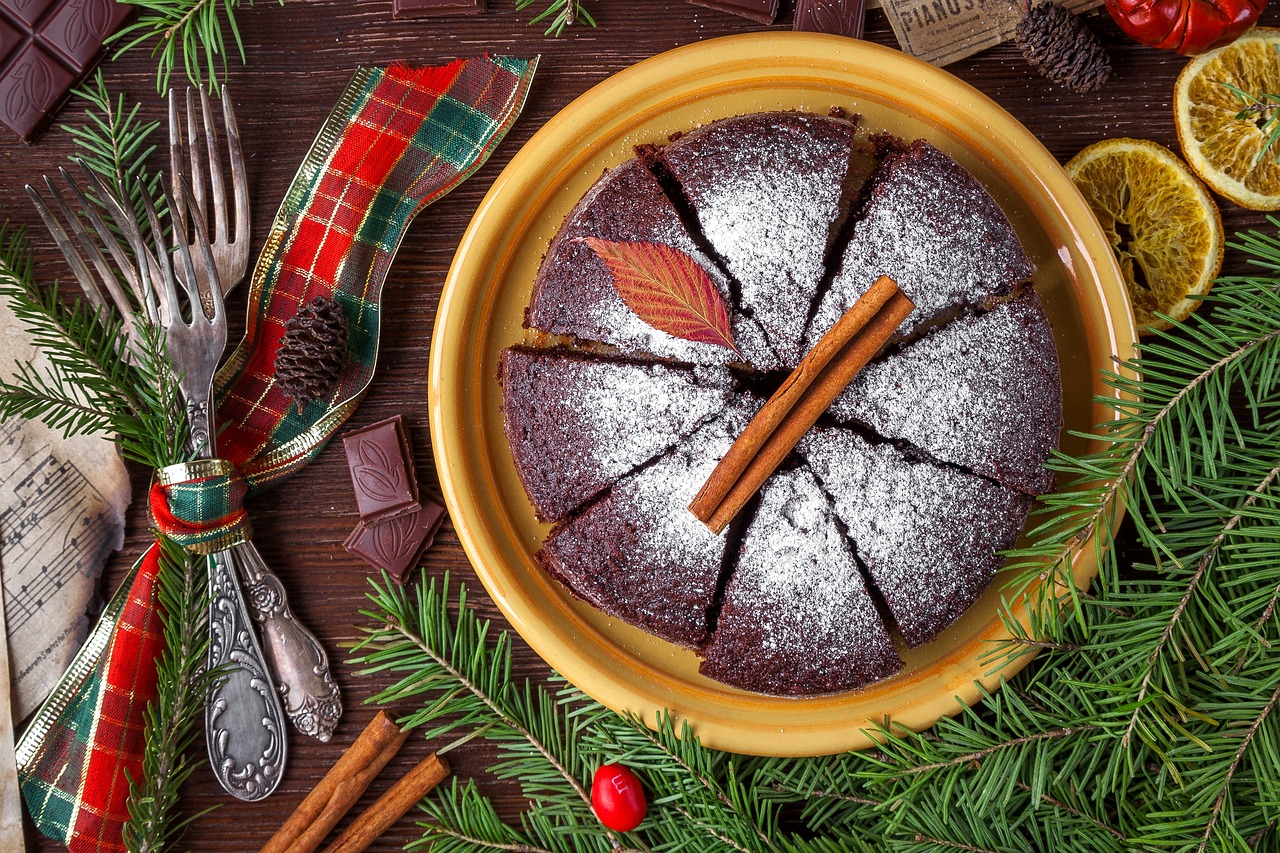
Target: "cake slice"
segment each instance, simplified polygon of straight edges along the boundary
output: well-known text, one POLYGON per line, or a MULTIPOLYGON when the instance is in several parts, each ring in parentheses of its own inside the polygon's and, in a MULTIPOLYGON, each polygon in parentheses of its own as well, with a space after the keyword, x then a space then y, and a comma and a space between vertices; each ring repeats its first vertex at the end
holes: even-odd
POLYGON ((1022 295, 981 315, 962 317, 862 370, 829 410, 838 420, 860 424, 886 438, 906 441, 935 459, 959 466, 1031 495, 1052 491, 1054 476, 1042 466, 1057 445, 1064 420, 1058 355, 1049 323, 1035 290, 1028 288, 1022 295))
POLYGON ((851 430, 838 428, 814 428, 797 447, 829 496, 872 580, 908 645, 915 646, 932 641, 973 604, 1005 562, 999 551, 1013 546, 1023 528, 1032 498, 961 470, 910 460, 890 444, 872 444, 851 430))
POLYGON ((624 475, 668 449, 727 405, 733 384, 725 368, 692 368, 566 351, 515 346, 502 351, 499 364, 504 428, 518 473, 538 517, 546 522, 560 519, 624 475))
POLYGON ((765 112, 720 120, 688 133, 658 152, 660 165, 677 183, 705 239, 740 289, 736 296, 741 310, 758 321, 785 367, 794 367, 804 355, 804 331, 813 300, 825 275, 828 247, 838 234, 861 181, 850 176, 851 170, 864 178, 870 168, 851 169, 851 163, 868 157, 856 139, 856 124, 846 119, 798 112, 765 112))
POLYGON ((725 591, 716 626, 700 669, 703 675, 745 690, 780 695, 808 695, 853 690, 897 672, 903 665, 873 601, 847 541, 836 522, 828 500, 807 467, 776 473, 764 486, 758 508, 747 529, 725 591))
POLYGON ((809 326, 807 338, 811 346, 863 295, 881 274, 893 278, 916 306, 898 332, 903 337, 971 307, 991 304, 1031 276, 1034 270, 1006 215, 981 183, 950 157, 923 140, 918 140, 886 156, 871 180, 872 186, 844 251, 834 280, 822 299, 809 326))
POLYGON ((723 565, 728 532, 716 537, 686 507, 760 404, 743 397, 735 397, 726 410, 664 456, 615 484, 602 498, 552 529, 537 557, 546 572, 580 598, 611 615, 673 643, 697 649, 706 641, 708 616, 723 565))
POLYGON ((645 354, 697 364, 724 364, 738 359, 730 348, 684 340, 650 326, 627 307, 616 290, 606 265, 581 238, 593 237, 608 241, 658 243, 676 248, 693 258, 708 274, 731 310, 731 327, 737 349, 756 369, 769 370, 778 364, 757 323, 733 309, 729 284, 713 262, 700 250, 660 185, 641 161, 634 158, 607 172, 574 207, 552 242, 536 276, 533 294, 525 315, 525 326, 553 334, 609 344, 628 354, 645 354))

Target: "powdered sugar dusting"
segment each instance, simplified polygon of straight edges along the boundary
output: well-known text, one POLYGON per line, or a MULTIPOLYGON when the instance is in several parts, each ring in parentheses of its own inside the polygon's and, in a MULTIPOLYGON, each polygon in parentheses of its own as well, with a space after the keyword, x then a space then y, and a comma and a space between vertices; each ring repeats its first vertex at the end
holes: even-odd
POLYGON ((1033 269, 1005 214, 983 186, 951 158, 920 140, 905 152, 886 160, 843 255, 840 269, 816 313, 807 338, 812 346, 882 274, 892 277, 917 306, 898 331, 906 335, 951 308, 978 305, 996 295, 1003 294, 1030 276, 1033 269))
POLYGON ((1057 353, 1052 333, 1037 296, 1030 288, 1025 294, 982 315, 956 320, 882 361, 865 367, 829 410, 837 419, 864 424, 881 436, 908 441, 935 458, 996 479, 1013 488, 1037 494, 1053 489, 1053 476, 1042 465, 1056 446, 1062 426, 1062 400, 1057 353))
MULTIPOLYGON (((687 341, 652 327, 629 309, 617 293, 605 263, 578 238, 589 236, 611 241, 661 243, 679 250, 693 258, 709 274, 727 305, 732 306, 728 284, 716 265, 700 251, 663 192, 642 163, 634 159, 608 172, 577 205, 554 240, 541 267, 527 314, 527 325, 549 332, 612 345, 629 354, 647 354, 699 364, 722 364, 738 359, 732 351, 717 345, 687 341)), ((747 317, 731 312, 731 325, 738 350, 752 364, 761 369, 770 369, 777 365, 759 327, 747 317)))
POLYGON ((760 403, 744 398, 733 398, 726 410, 654 463, 615 484, 608 495, 577 517, 559 525, 546 540, 541 556, 544 565, 577 595, 606 612, 674 642, 697 647, 705 640, 707 613, 715 593, 728 535, 715 536, 686 508, 760 403))
POLYGON ((741 286, 741 305, 760 321, 776 351, 788 367, 799 362, 807 312, 824 274, 824 261, 830 234, 840 217, 843 186, 853 148, 854 126, 846 121, 795 113, 767 113, 722 120, 683 137, 663 150, 664 159, 693 208, 701 230, 741 286))
POLYGON ((894 672, 901 666, 842 533, 835 524, 828 502, 807 468, 774 474, 764 488, 758 509, 744 537, 738 559, 726 589, 725 601, 703 670, 712 677, 758 691, 781 694, 830 692, 855 688, 894 672))
POLYGON ((698 371, 548 350, 513 348, 504 352, 504 410, 506 431, 527 489, 542 518, 557 519, 617 479, 669 447, 725 406, 732 386, 731 376, 722 368, 705 368, 698 371))
POLYGON ((972 605, 1004 563, 997 552, 1012 546, 1023 527, 1031 498, 959 470, 910 462, 889 444, 873 445, 849 429, 812 429, 797 448, 833 500, 834 506, 906 640, 914 646, 931 640, 972 605))

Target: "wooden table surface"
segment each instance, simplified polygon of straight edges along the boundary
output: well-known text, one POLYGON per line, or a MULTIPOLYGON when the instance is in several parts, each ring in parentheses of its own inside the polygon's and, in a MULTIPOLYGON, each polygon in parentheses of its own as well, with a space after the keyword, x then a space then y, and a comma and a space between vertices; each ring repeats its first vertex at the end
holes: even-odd
MULTIPOLYGON (((262 0, 238 14, 249 64, 231 66, 228 81, 238 110, 254 203, 255 253, 290 179, 325 116, 357 66, 398 62, 426 64, 487 52, 543 58, 524 113, 487 165, 452 194, 424 212, 410 229, 387 280, 383 346, 373 387, 349 426, 361 426, 400 412, 409 420, 424 491, 439 498, 427 424, 427 363, 430 338, 441 287, 458 241, 483 195, 509 159, 550 117, 594 84, 648 56, 699 40, 762 29, 749 21, 675 0, 603 0, 590 3, 600 29, 576 28, 560 39, 545 38, 509 0, 489 0, 490 11, 478 16, 392 21, 390 0, 262 0)), ((332 445, 308 469, 272 492, 272 500, 252 503, 258 548, 287 586, 295 611, 325 641, 348 708, 332 742, 325 744, 291 733, 288 772, 276 795, 258 804, 238 803, 222 793, 206 769, 199 770, 187 787, 184 806, 191 811, 220 806, 192 827, 186 843, 194 851, 256 851, 375 713, 362 703, 379 685, 343 664, 342 644, 352 641, 366 583, 366 568, 340 546, 357 519, 341 447, 332 445)), ((949 70, 986 93, 1027 126, 1062 163, 1091 142, 1117 136, 1143 137, 1177 148, 1171 106, 1173 82, 1185 59, 1133 44, 1104 13, 1088 18, 1114 58, 1114 77, 1100 92, 1078 95, 1052 84, 1031 70, 1013 44, 1002 45, 950 66, 949 70)), ((43 281, 68 274, 21 188, 64 162, 75 149, 66 133, 54 127, 30 148, 0 131, 0 216, 29 226, 43 281)), ((110 90, 143 102, 145 115, 161 119, 165 108, 155 89, 153 60, 140 50, 105 65, 110 90)), ((474 741, 450 756, 457 775, 474 778, 513 817, 524 807, 514 783, 498 781, 485 772, 493 753, 474 741)), ((453 530, 446 524, 424 562, 430 573, 469 579, 480 611, 506 626, 475 580, 453 530)), ((145 544, 143 502, 135 500, 126 547, 109 565, 110 590, 145 544)), ((416 738, 397 756, 361 803, 361 808, 429 751, 430 745, 416 738)), ((526 646, 516 643, 517 675, 544 678, 550 671, 526 646)), ((1227 232, 1265 224, 1263 218, 1222 202, 1227 232)), ((372 849, 396 850, 419 834, 406 818, 372 849)), ((878 9, 868 15, 867 39, 896 47, 885 17, 878 9)), ((29 828, 30 850, 61 849, 29 828)), ((82 104, 74 101, 62 113, 61 122, 78 123, 82 104)), ((786 2, 777 27, 790 27, 791 4, 786 2)), ((1227 272, 1243 271, 1238 259, 1228 256, 1227 272)), ((243 303, 233 307, 232 324, 242 320, 243 303)), ((135 494, 145 485, 145 472, 137 471, 135 494)), ((1280 21, 1274 8, 1263 23, 1280 21)))

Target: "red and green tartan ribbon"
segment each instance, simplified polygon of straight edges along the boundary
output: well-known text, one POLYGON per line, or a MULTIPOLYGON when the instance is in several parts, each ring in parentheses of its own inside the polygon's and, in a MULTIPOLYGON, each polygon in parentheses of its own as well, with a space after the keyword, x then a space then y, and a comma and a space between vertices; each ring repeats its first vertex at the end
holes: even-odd
MULTIPOLYGON (((196 551, 248 533, 241 500, 304 468, 354 411, 373 377, 380 333, 380 299, 385 277, 410 221, 422 208, 446 194, 482 165, 521 111, 537 61, 485 56, 431 68, 360 69, 354 76, 306 156, 280 208, 252 277, 246 336, 216 377, 219 459, 206 466, 177 466, 160 473, 150 499, 156 524, 196 551), (331 396, 298 409, 273 383, 274 358, 286 323, 310 299, 322 295, 334 299, 345 311, 350 331, 344 372, 331 396)), ((23 735, 17 750, 23 797, 41 832, 64 842, 73 851, 122 851, 130 780, 142 778, 144 706, 156 695, 155 661, 163 646, 155 587, 159 564, 157 544, 148 551, 126 579, 65 676, 23 735)))
POLYGON ((234 465, 224 458, 200 460, 169 466, 157 472, 148 496, 152 517, 159 531, 191 552, 204 555, 216 553, 251 538, 252 530, 247 512, 243 505, 248 489, 246 482, 234 465))

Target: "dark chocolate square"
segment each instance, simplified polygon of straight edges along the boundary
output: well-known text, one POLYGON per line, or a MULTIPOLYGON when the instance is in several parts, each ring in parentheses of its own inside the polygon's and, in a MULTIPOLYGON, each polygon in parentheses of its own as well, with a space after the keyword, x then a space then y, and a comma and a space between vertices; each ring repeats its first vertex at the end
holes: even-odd
POLYGON ((418 562, 421 556, 432 543, 444 517, 444 508, 430 500, 415 512, 377 523, 359 522, 343 545, 347 551, 361 558, 375 568, 386 570, 397 583, 403 583, 406 575, 418 562))
POLYGON ((794 30, 840 35, 852 38, 861 38, 863 32, 865 13, 865 0, 797 0, 793 26, 794 30))
POLYGON ((423 17, 433 17, 464 14, 475 14, 485 11, 485 0, 393 0, 393 19, 423 17))
POLYGON ((0 17, 0 66, 17 47, 23 43, 25 35, 0 17))
POLYGON ((124 20, 130 12, 130 6, 110 0, 70 0, 53 12, 41 28, 40 37, 59 51, 75 68, 83 69, 89 66, 102 48, 102 43, 124 20))
POLYGON ((737 15, 765 24, 772 24, 778 15, 779 0, 686 0, 690 3, 712 9, 737 15))
POLYGON ((19 54, 0 79, 0 120, 12 129, 26 142, 30 142, 51 120, 53 110, 66 95, 75 78, 74 74, 56 61, 39 44, 31 43, 19 54))
POLYGON ((373 523, 411 512, 418 507, 418 491, 411 449, 402 416, 396 416, 345 435, 343 441, 361 519, 373 523))
POLYGON ((9 14, 29 27, 33 26, 50 6, 56 1, 54 0, 0 0, 0 4, 9 14))

